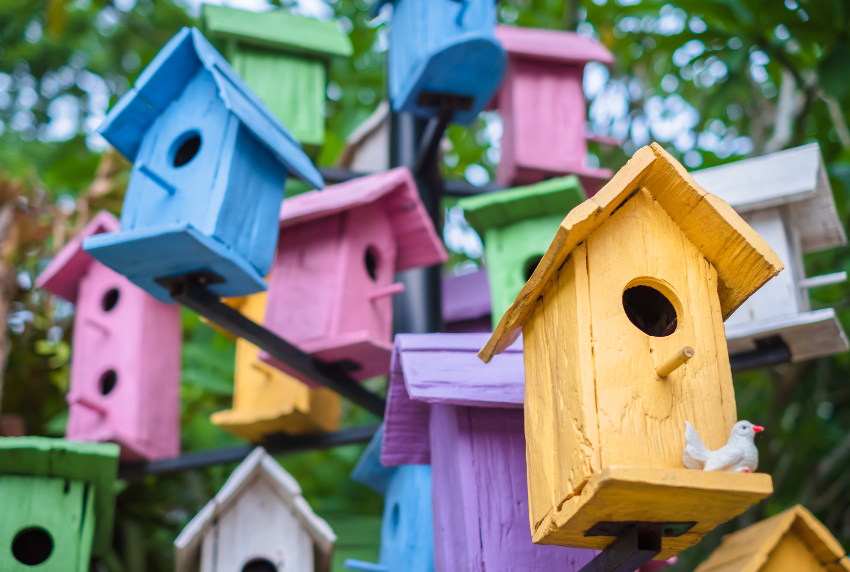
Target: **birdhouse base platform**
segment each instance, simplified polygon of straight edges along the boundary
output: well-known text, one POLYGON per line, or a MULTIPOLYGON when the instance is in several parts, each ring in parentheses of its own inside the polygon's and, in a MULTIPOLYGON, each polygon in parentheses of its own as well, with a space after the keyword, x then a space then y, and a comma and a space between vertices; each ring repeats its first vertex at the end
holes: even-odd
POLYGON ((549 513, 533 531, 533 543, 602 550, 616 540, 616 536, 590 536, 599 523, 633 522, 696 523, 679 537, 663 537, 661 551, 654 559, 666 560, 697 543, 711 530, 741 514, 751 506, 773 492, 772 479, 766 474, 711 472, 673 468, 655 468, 612 466, 593 474, 580 493, 549 513))
POLYGON ((332 419, 318 420, 311 414, 295 410, 291 410, 274 414, 262 414, 255 412, 242 412, 234 410, 224 410, 213 414, 210 419, 213 424, 221 427, 231 433, 254 443, 261 443, 266 436, 281 433, 292 435, 305 435, 324 432, 337 429, 335 427, 327 427, 329 421, 333 423, 332 419))
MULTIPOLYGON (((324 362, 338 365, 354 379, 360 381, 387 374, 394 345, 372 339, 368 331, 359 331, 322 339, 314 342, 297 343, 298 347, 303 351, 314 356, 324 362)), ((298 379, 310 387, 321 387, 313 380, 305 377, 295 370, 276 360, 267 352, 261 351, 259 355, 261 360, 298 379)))
POLYGON ((86 238, 84 248, 91 256, 125 277, 162 302, 173 303, 169 290, 161 283, 163 278, 176 277, 199 272, 204 272, 217 278, 209 280, 206 286, 214 294, 221 297, 237 297, 264 291, 267 287, 262 275, 246 260, 232 249, 211 237, 207 236, 188 224, 177 224, 136 231, 123 231, 115 233, 103 233, 86 238))

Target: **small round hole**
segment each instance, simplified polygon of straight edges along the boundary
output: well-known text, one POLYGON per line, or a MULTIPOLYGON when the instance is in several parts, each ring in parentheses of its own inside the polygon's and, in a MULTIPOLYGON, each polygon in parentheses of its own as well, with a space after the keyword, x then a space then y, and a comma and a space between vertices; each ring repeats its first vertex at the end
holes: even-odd
POLYGON ((623 305, 626 315, 632 323, 643 332, 653 337, 667 337, 676 331, 678 320, 674 306, 661 292, 649 286, 639 285, 625 290, 623 294, 623 305))
POLYGON ((175 168, 181 167, 192 161, 197 154, 201 146, 201 136, 197 132, 193 131, 178 137, 176 151, 174 151, 173 160, 173 164, 175 168))
POLYGON ((120 295, 120 293, 118 289, 113 288, 106 292, 103 297, 101 302, 103 311, 108 312, 115 308, 118 302, 120 295))
POLYGON ((15 537, 12 543, 12 551, 14 558, 24 565, 31 566, 35 566, 43 563, 49 558, 53 550, 53 541, 51 536, 45 529, 38 527, 30 527, 19 532, 15 537))
POLYGON ((400 506, 398 503, 394 503, 392 511, 392 526, 394 530, 398 529, 400 522, 400 506))
POLYGON ((117 383, 117 373, 113 370, 109 370, 101 376, 100 383, 100 390, 102 395, 107 395, 112 392, 115 387, 117 383))
POLYGON ((242 572, 277 572, 278 568, 269 560, 264 558, 255 558, 246 563, 242 568, 242 572))
POLYGON ((543 257, 544 256, 535 256, 528 259, 525 266, 524 272, 526 281, 530 279, 543 257))
POLYGON ((367 272, 372 281, 377 281, 378 257, 376 252, 373 247, 369 247, 366 251, 364 257, 364 264, 367 272))

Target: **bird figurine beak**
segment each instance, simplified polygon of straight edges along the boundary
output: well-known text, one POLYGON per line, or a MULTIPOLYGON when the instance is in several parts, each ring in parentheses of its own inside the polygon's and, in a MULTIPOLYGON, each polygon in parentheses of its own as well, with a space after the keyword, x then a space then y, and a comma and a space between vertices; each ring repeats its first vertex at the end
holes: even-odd
POLYGON ((753 425, 753 429, 755 433, 763 432, 764 428, 763 426, 753 425))

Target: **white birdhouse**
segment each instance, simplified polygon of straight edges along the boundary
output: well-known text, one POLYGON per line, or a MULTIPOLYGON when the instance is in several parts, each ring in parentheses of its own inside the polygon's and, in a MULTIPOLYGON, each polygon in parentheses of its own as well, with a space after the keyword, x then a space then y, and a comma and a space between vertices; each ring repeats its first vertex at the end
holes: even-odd
POLYGON ((846 244, 847 238, 839 219, 818 144, 815 143, 692 173, 693 178, 706 190, 727 201, 781 258, 787 268, 748 299, 725 323, 729 352, 736 354, 758 349, 758 341, 779 336, 789 349, 793 362, 839 353, 848 350, 848 341, 833 308, 811 310, 807 289, 845 281, 847 277, 845 271, 806 279, 803 261, 803 253, 820 251, 846 244))
POLYGON ((261 447, 257 447, 235 470, 218 493, 189 523, 175 540, 177 572, 206 572, 221 571, 246 572, 325 572, 329 570, 333 548, 336 538, 329 525, 315 514, 302 496, 298 483, 261 447))

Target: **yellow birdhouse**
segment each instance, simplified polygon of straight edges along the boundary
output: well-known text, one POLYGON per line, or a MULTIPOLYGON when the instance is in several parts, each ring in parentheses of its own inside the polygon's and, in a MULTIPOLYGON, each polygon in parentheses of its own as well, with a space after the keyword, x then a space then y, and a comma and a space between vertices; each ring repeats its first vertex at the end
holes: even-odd
MULTIPOLYGON (((340 415, 340 400, 337 394, 326 388, 310 388, 296 379, 259 360, 259 348, 243 339, 237 339, 233 409, 213 413, 211 421, 229 431, 252 442, 261 442, 264 436, 275 433, 303 434, 333 431, 338 428, 340 415)), ((261 293, 246 297, 226 300, 228 304, 239 310, 247 317, 261 324, 265 313, 267 293, 261 293)))
POLYGON ((724 446, 737 419, 723 320, 784 266, 774 252, 724 201, 700 188, 681 165, 656 144, 640 149, 600 192, 568 213, 544 257, 479 354, 486 363, 523 334, 525 369, 525 424, 531 530, 534 543, 604 549, 619 535, 618 522, 680 523, 663 533, 662 549, 655 559, 667 559, 694 544, 717 525, 730 520, 773 491, 770 475, 707 472, 683 468, 685 420, 689 421, 712 451, 724 446))
POLYGON ((821 523, 803 506, 797 505, 788 510, 724 537, 721 544, 694 572, 850 572, 850 562, 841 545, 825 526, 821 523))

